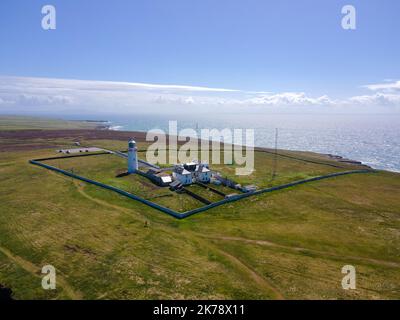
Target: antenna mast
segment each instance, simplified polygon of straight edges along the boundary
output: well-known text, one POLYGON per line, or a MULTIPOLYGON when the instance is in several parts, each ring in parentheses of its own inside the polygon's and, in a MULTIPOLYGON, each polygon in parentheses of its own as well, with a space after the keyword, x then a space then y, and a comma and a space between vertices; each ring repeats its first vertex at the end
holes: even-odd
POLYGON ((277 159, 278 151, 277 153, 278 147, 278 128, 276 128, 275 131, 275 147, 274 154, 273 165, 272 176, 272 180, 274 180, 276 176, 277 170, 277 159))

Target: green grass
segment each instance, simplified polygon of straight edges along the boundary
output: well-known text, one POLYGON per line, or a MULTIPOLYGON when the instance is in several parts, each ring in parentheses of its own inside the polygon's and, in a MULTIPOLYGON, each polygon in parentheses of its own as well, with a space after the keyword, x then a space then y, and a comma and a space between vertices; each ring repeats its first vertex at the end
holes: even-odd
MULTIPOLYGON (((29 159, 56 155, 53 148, 37 150, 0 153, 0 283, 12 289, 16 299, 160 299, 272 299, 280 297, 288 299, 400 299, 400 174, 385 172, 345 176, 311 183, 268 194, 260 195, 218 207, 183 220, 177 220, 149 207, 111 192, 29 164, 29 159), (40 285, 40 269, 46 264, 53 264, 62 280, 55 291, 43 291, 40 285), (341 289, 341 267, 347 264, 355 265, 357 273, 357 290, 347 291, 341 289)), ((74 167, 74 170, 89 171, 93 178, 115 183, 124 188, 133 188, 149 197, 159 192, 136 176, 115 179, 115 175, 124 165, 124 160, 111 156, 89 157, 93 162, 79 161, 59 164, 64 168, 74 167), (107 176, 98 168, 108 170, 107 176)), ((268 181, 270 155, 256 152, 256 175, 242 178, 241 182, 269 185, 337 170, 337 169, 284 158, 279 162, 277 181, 268 181)), ((167 206, 190 207, 185 198, 163 197, 157 200, 167 206)), ((318 155, 306 153, 290 153, 309 159, 317 159, 318 155)), ((102 141, 109 147, 118 148, 120 142, 102 141)), ((213 197, 204 188, 201 195, 213 197)), ((54 145, 54 141, 43 141, 44 144, 54 145)), ((233 174, 230 167, 226 174, 233 174)))
POLYGON ((117 177, 117 175, 126 171, 126 160, 120 157, 113 155, 100 155, 96 156, 84 157, 50 160, 43 162, 56 167, 88 178, 96 181, 116 187, 156 203, 180 212, 187 211, 202 206, 202 203, 185 194, 180 194, 171 191, 166 187, 158 187, 146 178, 139 175, 132 175, 121 177, 117 177))
POLYGON ((0 116, 0 130, 15 130, 38 129, 93 129, 97 127, 100 123, 81 121, 69 121, 57 119, 51 119, 35 117, 17 116, 0 116))
MULTIPOLYGON (((113 155, 96 155, 98 156, 67 158, 46 160, 45 163, 90 179, 119 188, 179 212, 183 212, 204 206, 203 203, 186 194, 180 194, 171 191, 167 188, 158 187, 146 178, 139 175, 132 175, 121 177, 116 176, 126 171, 126 159, 113 155)), ((346 170, 346 168, 339 168, 283 157, 279 157, 276 176, 272 180, 271 171, 275 155, 263 152, 256 152, 255 159, 255 169, 251 175, 245 176, 236 176, 235 171, 239 166, 235 164, 229 165, 211 165, 211 169, 220 172, 222 176, 227 177, 243 185, 254 184, 260 189, 327 174, 346 170)), ((212 202, 221 201, 223 197, 196 185, 192 185, 187 189, 212 202)), ((115 150, 119 148, 120 142, 113 145, 112 141, 107 141, 92 141, 92 145, 100 145, 115 150)), ((227 187, 210 185, 215 189, 228 194, 239 193, 241 192, 227 187)), ((144 158, 145 154, 139 152, 139 158, 144 158)), ((140 143, 138 147, 145 148, 140 143)), ((169 166, 174 164, 165 164, 169 166)))

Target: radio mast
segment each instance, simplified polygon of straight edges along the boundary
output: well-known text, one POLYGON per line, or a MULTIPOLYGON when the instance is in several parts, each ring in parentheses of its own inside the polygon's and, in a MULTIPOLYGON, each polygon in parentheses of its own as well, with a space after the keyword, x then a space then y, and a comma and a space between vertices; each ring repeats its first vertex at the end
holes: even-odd
POLYGON ((274 180, 276 176, 277 172, 277 168, 278 146, 278 128, 276 128, 275 131, 275 143, 274 156, 273 161, 272 176, 272 180, 274 180))

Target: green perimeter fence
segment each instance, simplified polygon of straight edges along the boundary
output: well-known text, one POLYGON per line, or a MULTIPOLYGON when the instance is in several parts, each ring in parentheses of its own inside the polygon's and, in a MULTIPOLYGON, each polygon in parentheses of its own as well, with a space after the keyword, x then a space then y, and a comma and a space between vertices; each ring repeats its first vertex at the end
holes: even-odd
POLYGON ((96 154, 74 155, 73 156, 55 157, 30 160, 29 163, 57 172, 62 174, 100 187, 112 191, 129 198, 140 202, 153 208, 163 212, 175 218, 180 219, 186 218, 190 216, 222 205, 228 203, 237 201, 246 198, 266 193, 280 190, 299 185, 314 181, 317 181, 340 176, 352 174, 370 173, 375 172, 375 170, 369 169, 364 169, 347 171, 329 174, 306 179, 296 181, 278 186, 263 189, 252 192, 242 194, 234 195, 219 201, 194 209, 181 213, 160 205, 128 192, 110 185, 105 184, 67 171, 59 168, 42 163, 42 161, 76 157, 101 155, 101 153, 96 154))

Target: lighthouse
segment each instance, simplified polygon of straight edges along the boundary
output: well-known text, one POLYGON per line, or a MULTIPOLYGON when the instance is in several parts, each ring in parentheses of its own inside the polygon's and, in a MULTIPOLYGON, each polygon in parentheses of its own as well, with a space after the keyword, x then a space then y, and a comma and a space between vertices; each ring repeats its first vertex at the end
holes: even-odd
POLYGON ((135 173, 138 168, 137 150, 136 146, 136 142, 132 139, 128 142, 128 173, 135 173))

